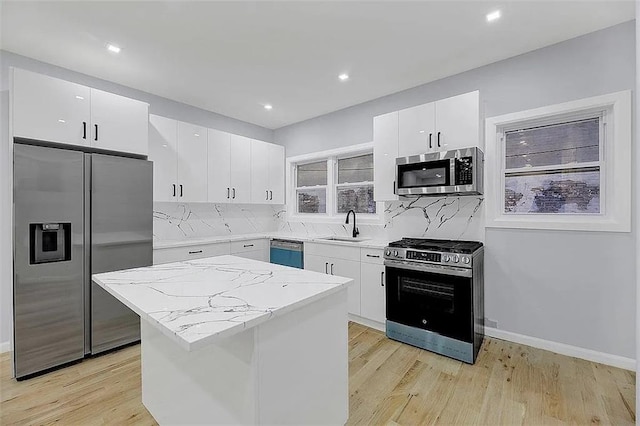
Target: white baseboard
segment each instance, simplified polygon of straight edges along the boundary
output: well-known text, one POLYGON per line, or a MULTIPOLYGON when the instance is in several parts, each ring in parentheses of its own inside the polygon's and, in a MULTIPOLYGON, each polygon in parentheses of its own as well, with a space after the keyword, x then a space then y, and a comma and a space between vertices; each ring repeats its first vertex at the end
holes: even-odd
POLYGON ((376 321, 370 320, 366 318, 361 317, 357 315, 352 314, 348 314, 348 316, 349 320, 366 326, 383 332, 387 331, 384 323, 380 323, 376 321))
POLYGON ((524 335, 484 326, 486 336, 508 341, 546 350, 560 354, 608 365, 632 371, 636 370, 636 361, 633 359, 583 348, 524 335))
POLYGON ((8 352, 11 351, 11 345, 10 341, 6 341, 4 342, 0 342, 0 353, 8 352))

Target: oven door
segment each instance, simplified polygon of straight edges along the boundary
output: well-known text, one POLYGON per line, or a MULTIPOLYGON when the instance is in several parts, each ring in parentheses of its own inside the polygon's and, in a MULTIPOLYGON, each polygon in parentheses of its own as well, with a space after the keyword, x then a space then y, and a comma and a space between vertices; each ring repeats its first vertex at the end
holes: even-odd
POLYGON ((472 269, 423 264, 386 260, 386 312, 387 320, 437 333, 458 340, 466 342, 472 342, 473 333, 472 280, 472 269))

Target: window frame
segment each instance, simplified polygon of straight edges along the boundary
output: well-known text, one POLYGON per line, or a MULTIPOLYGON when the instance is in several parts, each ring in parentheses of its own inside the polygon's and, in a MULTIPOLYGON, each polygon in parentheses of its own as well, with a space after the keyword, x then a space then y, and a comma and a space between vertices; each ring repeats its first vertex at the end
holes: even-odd
MULTIPOLYGON (((488 118, 486 122, 486 137, 487 149, 485 155, 485 197, 487 209, 486 227, 561 230, 625 232, 631 231, 631 91, 624 91, 500 116, 488 118), (512 130, 596 116, 602 115, 600 127, 600 157, 598 162, 600 169, 600 213, 505 213, 504 208, 506 163, 504 133, 512 130)), ((555 169, 571 169, 573 165, 557 165, 555 169)), ((585 162, 578 166, 584 168, 585 162)))
MULTIPOLYGON (((287 204, 287 216, 289 221, 304 222, 324 222, 343 223, 346 217, 345 213, 337 213, 336 192, 336 187, 350 184, 337 184, 337 160, 346 158, 373 153, 373 143, 371 142, 336 149, 317 152, 286 158, 286 178, 287 194, 292 202, 287 204), (326 213, 302 213, 298 212, 297 190, 302 188, 313 189, 321 186, 305 187, 297 188, 297 179, 296 166, 322 161, 327 161, 327 183, 326 188, 327 194, 326 213)), ((384 202, 376 202, 376 214, 357 213, 358 223, 367 224, 383 224, 384 202)), ((374 185, 374 181, 369 182, 359 182, 358 185, 365 183, 374 185)))

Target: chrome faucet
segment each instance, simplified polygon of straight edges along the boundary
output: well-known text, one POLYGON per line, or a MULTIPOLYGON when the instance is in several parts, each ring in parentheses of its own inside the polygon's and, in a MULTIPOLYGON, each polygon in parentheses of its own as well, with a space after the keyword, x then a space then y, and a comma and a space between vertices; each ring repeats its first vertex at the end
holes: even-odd
POLYGON ((349 210, 346 217, 346 224, 349 224, 349 216, 352 212, 353 214, 353 226, 352 237, 355 238, 356 238, 359 233, 359 232, 356 226, 356 214, 354 210, 349 210))

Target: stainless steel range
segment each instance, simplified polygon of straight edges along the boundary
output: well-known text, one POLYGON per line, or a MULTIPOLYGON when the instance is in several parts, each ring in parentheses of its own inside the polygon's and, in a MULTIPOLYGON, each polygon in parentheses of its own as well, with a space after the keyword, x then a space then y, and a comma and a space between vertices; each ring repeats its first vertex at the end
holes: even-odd
POLYGON ((484 338, 484 331, 483 244, 479 242, 405 238, 389 244, 385 250, 386 300, 386 333, 389 338, 473 364, 484 338))

